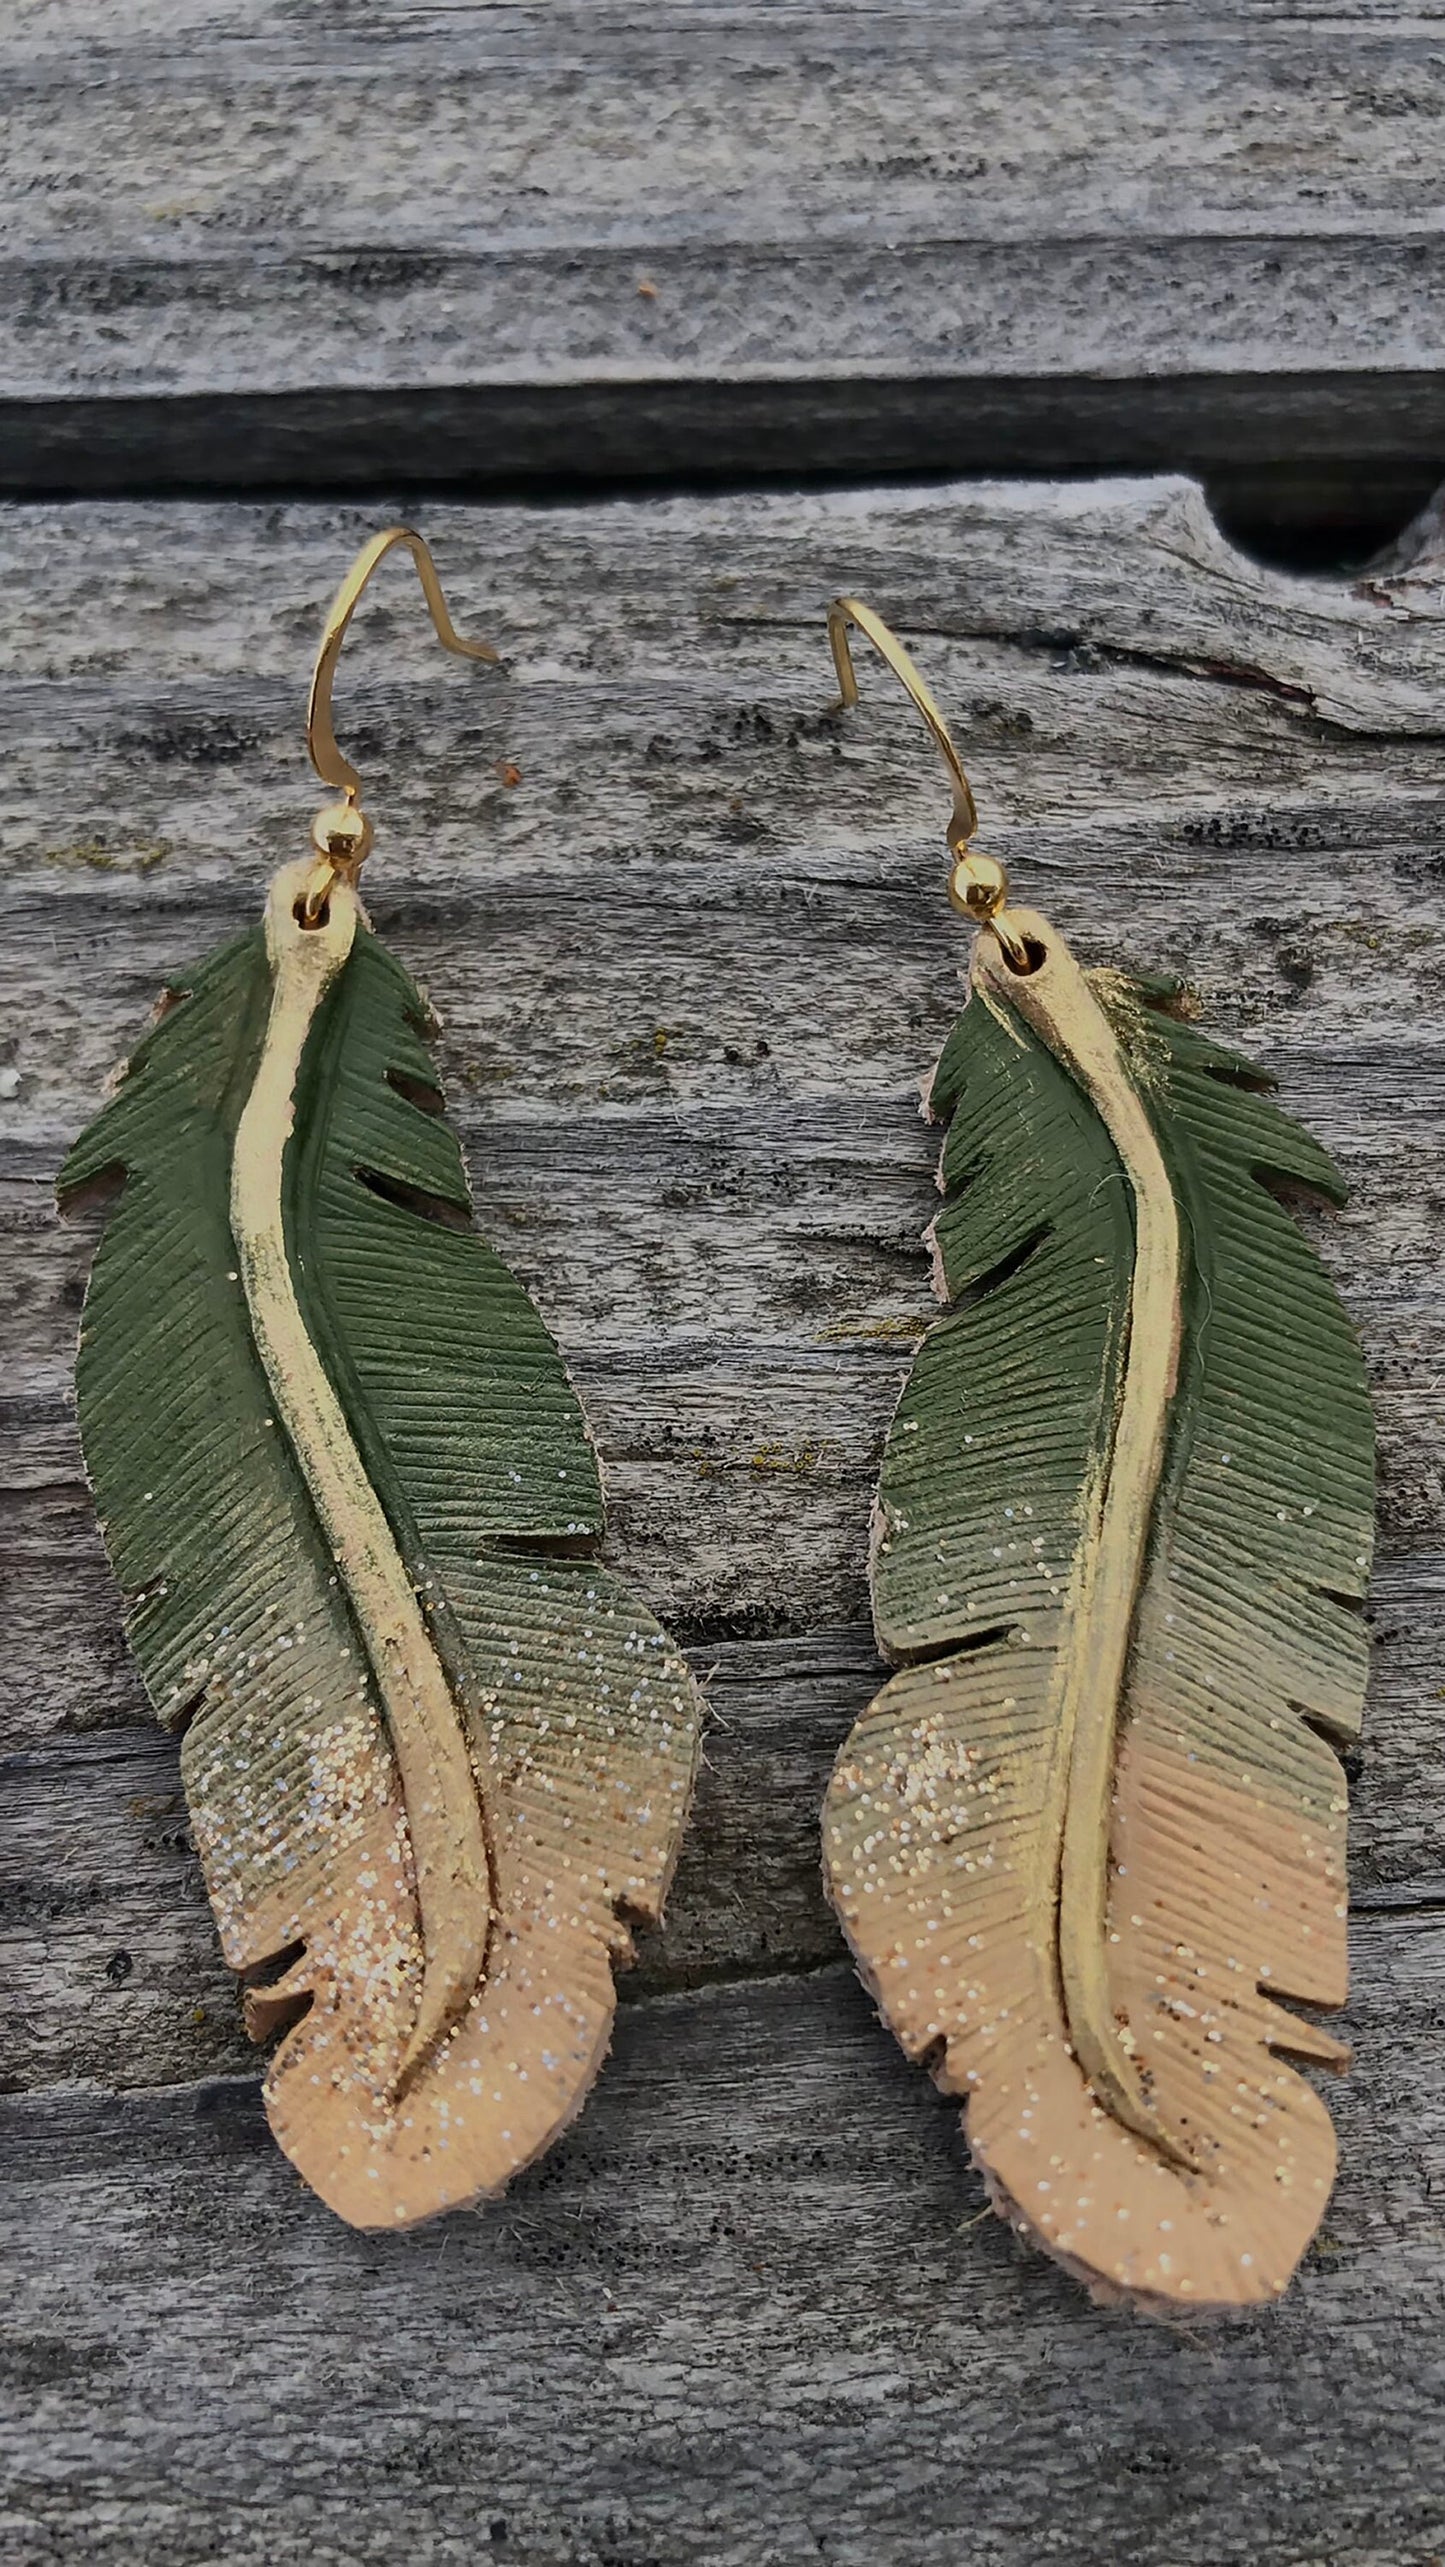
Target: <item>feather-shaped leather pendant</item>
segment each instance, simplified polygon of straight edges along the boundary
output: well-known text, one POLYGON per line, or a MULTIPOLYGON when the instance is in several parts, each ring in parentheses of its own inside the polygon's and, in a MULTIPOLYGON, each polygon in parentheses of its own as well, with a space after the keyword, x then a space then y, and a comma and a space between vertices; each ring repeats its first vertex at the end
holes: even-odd
POLYGON ((280 2143, 318 2194, 356 2225, 399 2228, 499 2189, 573 2118, 607 2047, 627 1918, 658 1915, 685 1816, 697 1752, 700 1707, 688 1670, 660 1627, 592 1557, 604 1525, 598 1465, 557 1349, 521 1287, 472 1228, 461 1151, 443 1120, 418 992, 368 929, 349 881, 336 879, 317 924, 304 923, 314 863, 278 875, 264 925, 202 964, 137 1051, 112 1100, 68 1157, 62 1195, 123 1178, 91 1275, 76 1376, 82 1443, 135 1652, 159 1718, 184 1732, 182 1772, 198 1850, 229 1965, 248 1976, 247 2013, 255 2037, 288 2026, 266 2077, 266 2108, 280 2143))
POLYGON ((847 1740, 828 1794, 823 1831, 829 1889, 867 1982, 903 2046, 967 2103, 967 2134, 996 2208, 1102 2294, 1190 2310, 1244 2306, 1281 2292, 1320 2220, 1336 2164, 1330 2115, 1291 2060, 1343 2067, 1342 2046, 1289 2001, 1334 2008, 1346 1995, 1344 1745, 1358 1733, 1367 1667, 1362 1607, 1373 1541, 1373 1436, 1355 1332, 1276 1189, 1342 1199, 1329 1159, 1268 1100, 1269 1081, 1195 1030, 1175 990, 1082 971, 1048 921, 1010 906, 977 939, 970 997, 933 1079, 930 1111, 947 1125, 935 1250, 946 1314, 928 1333, 900 1402, 883 1463, 873 1576, 879 1646, 901 1665, 847 1740))

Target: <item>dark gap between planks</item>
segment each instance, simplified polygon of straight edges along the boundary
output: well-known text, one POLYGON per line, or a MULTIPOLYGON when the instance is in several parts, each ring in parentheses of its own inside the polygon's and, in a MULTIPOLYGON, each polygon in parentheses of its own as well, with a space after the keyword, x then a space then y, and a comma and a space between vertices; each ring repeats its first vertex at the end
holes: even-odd
POLYGON ((0 493, 16 499, 342 496, 586 500, 615 495, 959 477, 1054 478, 1181 471, 1201 479, 1220 527, 1241 550, 1294 569, 1355 569, 1401 531, 1445 478, 1445 376, 1401 375, 1158 378, 1153 380, 686 381, 0 402, 0 493))

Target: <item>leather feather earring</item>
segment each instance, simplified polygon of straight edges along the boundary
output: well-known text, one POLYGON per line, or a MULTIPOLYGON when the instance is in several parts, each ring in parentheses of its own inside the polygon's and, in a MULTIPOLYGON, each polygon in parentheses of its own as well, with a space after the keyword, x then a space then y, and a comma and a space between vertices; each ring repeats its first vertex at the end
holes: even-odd
POLYGON ((323 2200, 358 2226, 401 2227, 498 2189, 573 2117, 606 2051, 628 1915, 658 1914, 683 1825, 697 1756, 700 1704, 685 1664, 654 1620, 593 1557, 604 1527, 598 1464, 557 1348, 522 1288, 472 1228, 463 1158, 441 1114, 424 1002, 368 926, 355 887, 373 835, 329 710, 335 662, 361 590, 393 546, 411 550, 439 637, 449 650, 496 659, 454 632, 426 546, 397 527, 366 545, 333 603, 313 681, 307 739, 321 780, 341 797, 316 816, 311 852, 272 882, 264 920, 189 974, 61 1171, 63 1198, 121 1179, 89 1285, 76 1373, 82 1442, 134 1649, 159 1719, 183 1733, 182 1772, 197 1845, 228 1962, 247 1977, 246 2012, 255 2038, 287 2026, 266 2078, 266 2108, 279 2142, 323 2200))
POLYGON ((878 1643, 898 1668, 844 1745, 823 1815, 827 1884, 864 1977, 905 2050, 967 2103, 967 2133, 996 2209, 1100 2293, 1173 2310, 1241 2307, 1279 2294, 1319 2223, 1336 2165, 1330 2115, 1290 2060, 1343 2068, 1343 2046, 1287 2000, 1334 2008, 1345 1998, 1345 1782, 1336 1750, 1358 1734, 1367 1667, 1364 1603, 1373 1537, 1373 1435, 1355 1331, 1278 1194, 1283 1187, 1343 1199, 1331 1162, 1269 1099, 1269 1078, 1209 1039, 1180 985, 1080 969, 1054 925, 1009 901, 1002 867, 973 847, 975 806, 945 721, 906 652, 876 615, 843 598, 829 620, 844 703, 856 701, 846 630, 856 624, 904 681, 953 779, 951 899, 977 926, 969 996, 933 1077, 928 1111, 946 1127, 934 1245, 945 1314, 928 1332, 902 1395, 883 1461, 872 1570, 878 1643))

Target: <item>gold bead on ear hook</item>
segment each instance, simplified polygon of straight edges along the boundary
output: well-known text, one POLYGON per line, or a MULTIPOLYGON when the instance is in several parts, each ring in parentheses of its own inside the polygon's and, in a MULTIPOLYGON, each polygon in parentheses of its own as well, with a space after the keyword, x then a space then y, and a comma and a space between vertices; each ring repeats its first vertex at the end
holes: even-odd
POLYGON ((360 551, 337 592, 329 611, 311 681, 306 722, 307 749, 320 781, 344 797, 323 807, 313 819, 311 837, 319 860, 303 897, 303 924, 314 925, 320 922, 333 883, 342 878, 354 884, 373 841, 372 823, 360 807, 361 784, 358 772, 339 750, 332 719, 332 688, 342 644, 361 595, 388 552, 405 545, 414 559, 435 630, 444 648, 457 655, 495 664, 500 654, 486 641, 464 639, 455 631, 430 551, 421 537, 412 530, 398 525, 378 533, 360 551))
POLYGON ((1007 877, 1000 861, 970 845, 978 825, 974 798, 946 720, 911 656, 879 615, 856 598, 840 597, 829 606, 828 631, 843 707, 857 704, 858 692, 848 636, 849 625, 864 633, 900 680, 923 719, 945 763, 953 788, 953 809, 946 840, 954 860, 948 887, 951 904, 977 926, 991 928, 1013 967, 1027 972, 1031 960, 1024 940, 1015 933, 1007 914, 1007 877))

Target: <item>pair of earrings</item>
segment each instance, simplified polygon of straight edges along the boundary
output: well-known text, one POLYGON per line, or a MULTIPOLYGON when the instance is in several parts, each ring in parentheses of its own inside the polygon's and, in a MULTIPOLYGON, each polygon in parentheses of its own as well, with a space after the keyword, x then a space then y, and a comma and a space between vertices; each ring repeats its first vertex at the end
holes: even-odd
MULTIPOLYGON (((822 1814, 826 1883, 865 1980, 905 2050, 958 2096, 996 2208, 1097 2289, 1176 2309, 1241 2306, 1280 2292, 1319 2221, 1335 2168, 1330 2117, 1290 2059, 1343 2066, 1341 2045, 1285 2000, 1335 2007, 1345 1998, 1343 1774, 1335 1750, 1357 1733, 1367 1664, 1361 1610, 1372 1542, 1372 1422, 1355 1335, 1278 1192, 1341 1196, 1331 1163, 1267 1098, 1267 1079, 1199 1033, 1181 987, 1080 969, 1055 927, 1009 900, 1002 867, 972 846, 977 814, 947 723, 905 650, 869 608, 840 599, 828 625, 844 704, 856 699, 847 632, 861 629, 909 689, 952 778, 950 898, 978 926, 969 996, 932 1079, 928 1112, 947 1127, 933 1246, 945 1313, 925 1337, 888 1436, 876 1516, 872 1585, 879 1645, 897 1668, 844 1745, 822 1814)), ((213 1908, 255 2038, 282 2032, 265 2084, 272 2129, 309 2184, 356 2225, 399 2228, 498 2190, 571 2121, 605 2053, 629 1918, 659 1915, 694 1781, 702 1705, 676 1646, 596 1558, 604 1520, 597 1462, 557 1348, 521 1287, 472 1228, 461 1151, 442 1117, 422 998, 368 927, 356 890, 372 831, 330 720, 331 682, 351 613, 381 559, 407 545, 446 648, 495 659, 454 632, 426 546, 398 527, 363 549, 332 605, 312 684, 307 739, 332 801, 271 887, 263 923, 198 966, 62 1169, 63 1197, 121 1178, 86 1299, 76 1380, 83 1445, 134 1648, 158 1717, 183 1735, 182 1775, 213 1908)))

